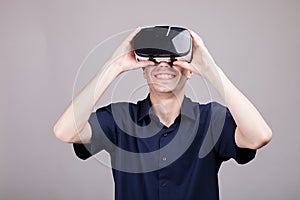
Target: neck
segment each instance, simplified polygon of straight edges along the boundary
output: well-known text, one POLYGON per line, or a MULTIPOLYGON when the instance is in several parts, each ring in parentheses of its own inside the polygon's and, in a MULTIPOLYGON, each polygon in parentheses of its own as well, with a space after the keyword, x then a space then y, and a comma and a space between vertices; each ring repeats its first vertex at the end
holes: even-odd
POLYGON ((152 94, 150 91, 150 100, 152 104, 152 109, 153 111, 158 117, 163 124, 168 127, 174 122, 176 118, 180 113, 181 107, 184 97, 184 93, 180 94, 171 93, 163 94, 157 94, 152 92, 152 94))

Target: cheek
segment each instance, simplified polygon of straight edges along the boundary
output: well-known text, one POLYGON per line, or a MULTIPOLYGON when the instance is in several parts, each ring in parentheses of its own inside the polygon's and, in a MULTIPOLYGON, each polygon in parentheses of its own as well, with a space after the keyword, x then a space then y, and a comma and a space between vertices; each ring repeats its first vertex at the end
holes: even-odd
POLYGON ((149 77, 153 70, 153 66, 146 66, 148 67, 144 67, 143 70, 143 74, 145 78, 148 77, 149 77))
POLYGON ((152 72, 146 69, 143 71, 143 74, 144 78, 148 80, 150 78, 150 74, 152 72))
POLYGON ((177 66, 173 66, 173 70, 174 69, 180 74, 185 77, 188 75, 188 70, 185 69, 177 66))

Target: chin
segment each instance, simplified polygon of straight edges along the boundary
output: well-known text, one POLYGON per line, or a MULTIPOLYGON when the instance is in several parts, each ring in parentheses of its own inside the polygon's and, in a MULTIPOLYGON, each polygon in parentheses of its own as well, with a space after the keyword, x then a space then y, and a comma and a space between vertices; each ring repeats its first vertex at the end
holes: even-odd
POLYGON ((167 94, 172 94, 173 92, 173 90, 162 88, 164 89, 161 88, 153 90, 156 92, 154 93, 167 94))
POLYGON ((174 86, 172 87, 167 86, 169 85, 155 85, 157 84, 153 85, 153 90, 156 92, 167 93, 171 93, 175 90, 174 86))
POLYGON ((150 85, 148 81, 148 83, 151 91, 158 94, 158 93, 165 94, 174 94, 179 92, 184 88, 182 84, 178 83, 178 81, 166 81, 164 82, 152 82, 150 85))

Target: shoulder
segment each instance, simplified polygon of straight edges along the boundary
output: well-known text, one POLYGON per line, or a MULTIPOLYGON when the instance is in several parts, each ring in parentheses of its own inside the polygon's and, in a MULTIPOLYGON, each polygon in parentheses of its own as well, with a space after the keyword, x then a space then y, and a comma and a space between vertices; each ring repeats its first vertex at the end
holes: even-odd
POLYGON ((141 109, 139 108, 143 107, 143 101, 138 101, 137 103, 131 102, 120 102, 112 103, 108 105, 98 108, 95 112, 98 118, 107 118, 111 120, 115 120, 116 118, 121 119, 128 119, 128 117, 135 118, 139 115, 141 109))
POLYGON ((218 102, 214 101, 211 102, 203 104, 199 103, 199 107, 201 112, 213 114, 228 113, 229 111, 227 107, 218 102))
POLYGON ((205 110, 209 109, 212 109, 217 110, 226 108, 226 106, 225 106, 220 103, 215 101, 210 101, 212 102, 204 103, 199 103, 200 108, 203 109, 207 109, 205 110))
POLYGON ((219 125, 223 125, 226 123, 234 123, 233 117, 232 116, 229 110, 226 106, 221 104, 221 103, 213 101, 205 104, 199 104, 199 108, 200 112, 201 120, 205 120, 207 122, 212 123, 212 125, 214 125, 218 124, 219 127, 219 125))

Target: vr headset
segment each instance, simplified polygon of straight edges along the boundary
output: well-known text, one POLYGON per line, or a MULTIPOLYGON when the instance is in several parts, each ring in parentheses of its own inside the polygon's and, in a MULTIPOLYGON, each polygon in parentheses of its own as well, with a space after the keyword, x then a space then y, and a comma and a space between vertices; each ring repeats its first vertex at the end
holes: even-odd
POLYGON ((188 30, 184 28, 180 27, 166 26, 155 26, 141 29, 139 33, 137 33, 133 39, 133 45, 135 57, 137 61, 151 60, 157 63, 164 61, 172 65, 173 61, 180 60, 184 60, 191 63, 192 57, 192 42, 190 34, 188 30))

